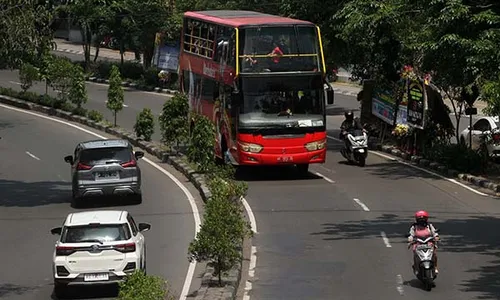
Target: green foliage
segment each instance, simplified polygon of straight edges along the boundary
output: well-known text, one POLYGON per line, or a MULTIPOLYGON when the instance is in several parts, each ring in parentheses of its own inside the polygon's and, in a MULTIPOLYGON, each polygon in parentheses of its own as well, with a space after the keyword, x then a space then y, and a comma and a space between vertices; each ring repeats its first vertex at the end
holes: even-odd
POLYGON ((148 275, 138 269, 135 272, 127 276, 125 281, 119 284, 119 291, 118 300, 173 300, 173 296, 169 294, 166 282, 160 277, 148 275))
POLYGON ((0 5, 1 9, 0 18, 0 65, 4 67, 10 67, 15 68, 19 67, 26 62, 33 62, 38 54, 44 51, 44 47, 52 47, 50 25, 53 19, 53 14, 55 3, 51 1, 19 0, 2 0, 0 5))
POLYGON ((195 163, 198 165, 199 171, 207 171, 211 164, 213 164, 215 160, 214 145, 215 147, 215 127, 213 123, 210 119, 203 115, 196 114, 194 117, 194 126, 191 133, 190 142, 187 151, 187 156, 190 161, 195 163))
POLYGON ((29 63, 24 63, 21 67, 19 71, 19 78, 21 85, 22 90, 25 92, 30 88, 32 87, 33 83, 33 81, 38 81, 40 77, 39 70, 34 66, 29 63))
POLYGON ((85 76, 82 68, 78 65, 73 65, 73 73, 71 79, 71 85, 69 91, 68 97, 70 102, 74 104, 79 110, 83 104, 87 103, 88 97, 86 87, 85 76))
POLYGON ((462 144, 452 144, 445 142, 435 142, 433 146, 425 150, 424 157, 429 160, 438 162, 451 169, 454 169, 460 172, 473 173, 480 173, 486 170, 487 163, 487 159, 482 152, 482 150, 476 151, 462 144))
POLYGON ((209 187, 212 194, 205 207, 204 220, 200 230, 194 241, 191 242, 188 252, 191 260, 202 261, 208 261, 213 266, 220 285, 222 286, 222 276, 240 262, 241 258, 241 249, 244 238, 250 235, 249 225, 243 217, 243 211, 239 193, 240 189, 236 187, 233 181, 227 181, 219 177, 214 177, 209 182, 209 187))
POLYGON ((91 120, 98 123, 103 121, 104 119, 103 114, 100 112, 96 110, 92 110, 88 112, 87 117, 91 120))
POLYGON ((176 93, 173 97, 165 102, 163 106, 162 112, 159 117, 159 121, 162 137, 162 141, 170 146, 174 144, 177 146, 177 150, 179 150, 180 143, 184 142, 188 140, 188 123, 189 105, 187 95, 180 93, 176 93))
POLYGON ((51 87, 55 90, 58 91, 60 99, 64 102, 67 100, 68 92, 72 84, 72 80, 74 73, 74 66, 69 59, 63 57, 51 56, 48 60, 46 65, 47 69, 45 73, 46 75, 46 79, 51 87))
POLYGON ((173 7, 174 1, 156 0, 145 0, 141 1, 137 0, 126 0, 124 3, 124 7, 130 14, 130 22, 135 26, 128 28, 137 38, 137 44, 144 56, 144 68, 147 69, 150 67, 154 52, 154 45, 156 33, 161 32, 164 28, 168 28, 167 20, 169 20, 173 12, 173 7))
POLYGON ((114 116, 114 126, 118 125, 117 124, 117 113, 123 109, 124 99, 124 94, 120 72, 117 66, 113 64, 111 71, 109 82, 108 95, 108 100, 106 104, 107 108, 113 112, 114 116))
POLYGON ((144 108, 137 116, 135 125, 134 126, 134 130, 137 137, 144 137, 145 142, 146 141, 151 141, 151 138, 154 132, 154 116, 150 108, 144 108))
POLYGON ((486 110, 482 110, 488 115, 493 116, 500 116, 500 73, 496 80, 486 81, 482 88, 482 98, 487 104, 486 110))
MULTIPOLYGON (((74 112, 74 107, 70 103, 64 102, 59 99, 52 97, 48 95, 40 95, 36 93, 30 92, 21 92, 8 88, 0 87, 0 94, 3 95, 19 99, 41 105, 54 108, 55 109, 60 109, 64 110, 68 112, 74 112)), ((83 113, 83 111, 79 111, 79 113, 83 113)))

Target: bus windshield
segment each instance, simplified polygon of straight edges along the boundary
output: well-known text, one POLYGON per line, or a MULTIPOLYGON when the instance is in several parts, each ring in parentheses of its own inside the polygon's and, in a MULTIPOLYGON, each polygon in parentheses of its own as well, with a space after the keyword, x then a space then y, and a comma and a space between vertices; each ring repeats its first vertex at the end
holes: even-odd
POLYGON ((320 71, 320 62, 319 39, 315 27, 309 26, 263 26, 261 27, 250 27, 240 29, 239 55, 241 67, 241 73, 270 72, 316 71, 320 71))
POLYGON ((323 126, 324 112, 325 108, 324 97, 324 89, 321 75, 307 76, 295 76, 291 77, 277 76, 255 77, 241 77, 241 96, 242 102, 240 108, 240 127, 265 127, 277 125, 285 125, 290 126, 291 123, 298 127, 310 127, 323 126))

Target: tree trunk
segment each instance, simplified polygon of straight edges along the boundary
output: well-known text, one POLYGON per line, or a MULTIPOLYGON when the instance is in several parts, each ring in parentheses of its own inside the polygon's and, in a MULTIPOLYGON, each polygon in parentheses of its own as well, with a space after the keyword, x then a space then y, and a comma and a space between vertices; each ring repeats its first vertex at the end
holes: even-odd
POLYGON ((81 34, 82 34, 83 44, 82 44, 84 52, 85 67, 85 71, 88 71, 90 66, 89 63, 90 63, 90 59, 91 39, 91 33, 87 25, 85 24, 86 25, 82 25, 81 34))
POLYGON ((219 286, 223 287, 222 286, 222 270, 220 258, 219 257, 217 262, 218 266, 218 280, 219 286))
POLYGON ((114 127, 118 126, 117 125, 117 111, 114 111, 114 127))

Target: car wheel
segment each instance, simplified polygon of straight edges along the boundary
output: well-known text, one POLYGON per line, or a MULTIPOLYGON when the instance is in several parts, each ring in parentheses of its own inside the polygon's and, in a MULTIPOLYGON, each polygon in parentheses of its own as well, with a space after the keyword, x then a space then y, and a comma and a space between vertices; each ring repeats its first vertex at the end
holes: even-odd
POLYGON ((81 201, 80 197, 77 197, 74 192, 71 200, 71 204, 73 208, 79 208, 81 204, 81 201))
POLYGON ((135 194, 133 195, 132 196, 132 202, 135 204, 141 204, 142 202, 142 194, 135 194))
POLYGON ((62 284, 54 283, 54 295, 55 295, 57 299, 63 299, 66 297, 67 287, 66 285, 62 284))

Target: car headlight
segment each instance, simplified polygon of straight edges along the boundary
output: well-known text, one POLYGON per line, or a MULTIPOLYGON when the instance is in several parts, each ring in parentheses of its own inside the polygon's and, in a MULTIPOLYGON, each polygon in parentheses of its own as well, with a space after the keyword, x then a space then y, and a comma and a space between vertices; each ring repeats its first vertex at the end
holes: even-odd
POLYGON ((254 153, 258 153, 262 151, 263 147, 263 146, 257 144, 247 143, 240 142, 239 144, 241 151, 246 152, 254 153))
POLYGON ((326 139, 323 139, 323 140, 312 142, 305 144, 305 148, 309 151, 314 151, 324 149, 326 146, 326 139))

